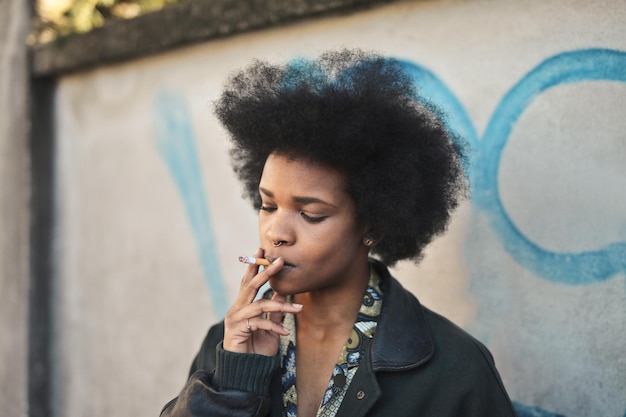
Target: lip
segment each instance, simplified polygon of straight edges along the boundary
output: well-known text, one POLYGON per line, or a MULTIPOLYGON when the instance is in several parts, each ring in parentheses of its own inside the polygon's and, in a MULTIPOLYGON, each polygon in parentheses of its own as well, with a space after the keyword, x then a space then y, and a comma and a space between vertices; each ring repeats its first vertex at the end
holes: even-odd
MULTIPOLYGON (((289 262, 284 258, 283 257, 284 263, 283 270, 287 268, 295 268, 295 265, 289 262)), ((265 260, 266 259, 271 263, 273 263, 279 257, 271 256, 265 256, 265 260)))

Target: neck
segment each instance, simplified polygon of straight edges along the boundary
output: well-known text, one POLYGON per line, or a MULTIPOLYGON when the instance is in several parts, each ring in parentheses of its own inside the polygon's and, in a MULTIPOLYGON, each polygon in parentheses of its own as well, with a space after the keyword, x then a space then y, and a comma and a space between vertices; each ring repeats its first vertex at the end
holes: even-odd
POLYGON ((352 328, 362 304, 363 297, 369 281, 369 264, 366 269, 359 273, 359 278, 354 280, 352 285, 341 288, 323 289, 295 295, 295 302, 304 305, 302 310, 297 316, 298 329, 312 329, 323 334, 328 334, 336 331, 341 328, 352 328))

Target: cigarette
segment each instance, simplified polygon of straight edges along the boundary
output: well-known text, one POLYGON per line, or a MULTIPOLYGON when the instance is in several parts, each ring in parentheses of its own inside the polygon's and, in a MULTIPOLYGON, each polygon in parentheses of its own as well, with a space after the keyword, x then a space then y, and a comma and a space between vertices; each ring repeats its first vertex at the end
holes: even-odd
POLYGON ((269 266, 270 264, 271 263, 267 260, 263 258, 248 257, 244 256, 241 256, 238 258, 240 262, 249 264, 258 265, 269 266))

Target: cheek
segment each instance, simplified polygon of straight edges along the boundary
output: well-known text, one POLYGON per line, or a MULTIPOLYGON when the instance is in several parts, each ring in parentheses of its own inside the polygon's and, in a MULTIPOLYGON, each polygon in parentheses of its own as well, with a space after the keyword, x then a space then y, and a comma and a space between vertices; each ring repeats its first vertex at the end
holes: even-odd
POLYGON ((312 237, 312 241, 319 242, 318 250, 325 253, 325 256, 337 258, 352 256, 356 252, 360 246, 361 237, 356 228, 345 228, 333 227, 328 232, 318 236, 312 237))

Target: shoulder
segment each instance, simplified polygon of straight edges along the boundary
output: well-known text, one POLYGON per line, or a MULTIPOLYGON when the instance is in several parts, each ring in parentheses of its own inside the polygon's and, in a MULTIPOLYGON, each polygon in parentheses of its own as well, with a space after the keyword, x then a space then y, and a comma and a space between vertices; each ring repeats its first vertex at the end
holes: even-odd
POLYGON ((457 358, 466 362, 469 358, 474 359, 473 363, 483 363, 490 366, 495 366, 493 356, 485 345, 466 331, 443 316, 423 306, 422 307, 426 318, 434 341, 436 354, 447 357, 449 359, 457 358))
MULTIPOLYGON (((403 286, 381 268, 382 276, 386 282, 384 297, 383 311, 379 323, 378 335, 383 336, 377 345, 378 349, 374 354, 375 358, 383 355, 388 363, 390 357, 412 358, 413 366, 395 367, 402 372, 387 372, 379 374, 380 381, 385 384, 387 396, 392 392, 398 392, 398 399, 415 394, 410 387, 420 386, 431 387, 425 400, 433 410, 438 410, 434 415, 455 415, 452 410, 465 410, 464 416, 494 416, 515 415, 509 398, 495 365, 493 356, 485 345, 466 331, 441 315, 423 306, 413 294, 402 287, 403 286), (424 360, 415 361, 416 357, 424 360)), ((418 410, 421 397, 413 404, 418 410)), ((386 365, 384 370, 394 370, 386 365)))
MULTIPOLYGON (((421 338, 429 340, 432 345, 432 354, 424 366, 431 367, 436 367, 442 375, 446 373, 456 374, 461 372, 466 375, 472 375, 472 378, 484 377, 491 380, 500 380, 492 354, 484 344, 462 328, 443 316, 422 305, 415 296, 394 280, 394 286, 402 288, 394 291, 394 299, 390 300, 392 304, 397 304, 400 299, 405 299, 398 304, 402 305, 401 313, 408 322, 403 332, 411 333, 412 328, 424 327, 419 331, 421 338)), ((395 320, 403 320, 396 315, 395 320)))
POLYGON ((431 375, 433 379, 444 382, 458 394, 462 396, 468 395, 475 400, 479 398, 491 398, 494 403, 499 403, 507 410, 511 408, 510 400, 498 371, 492 354, 484 344, 466 331, 446 318, 422 306, 434 343, 434 354, 430 361, 424 365, 425 371, 431 375))
POLYGON ((421 341, 432 349, 428 362, 439 362, 442 358, 451 366, 456 364, 463 369, 467 369, 467 362, 489 368, 494 367, 493 357, 486 346, 463 329, 446 318, 422 305, 414 294, 405 289, 387 270, 378 265, 379 272, 385 283, 383 313, 386 317, 380 320, 385 323, 381 329, 394 328, 396 337, 412 339, 410 345, 414 347, 421 341))
POLYGON ((512 404, 497 368, 492 354, 485 345, 467 332, 446 318, 422 306, 430 327, 435 346, 435 352, 432 359, 426 366, 431 368, 430 373, 441 382, 445 382, 449 389, 456 393, 461 402, 469 409, 475 410, 482 409, 480 415, 515 415, 512 404))

